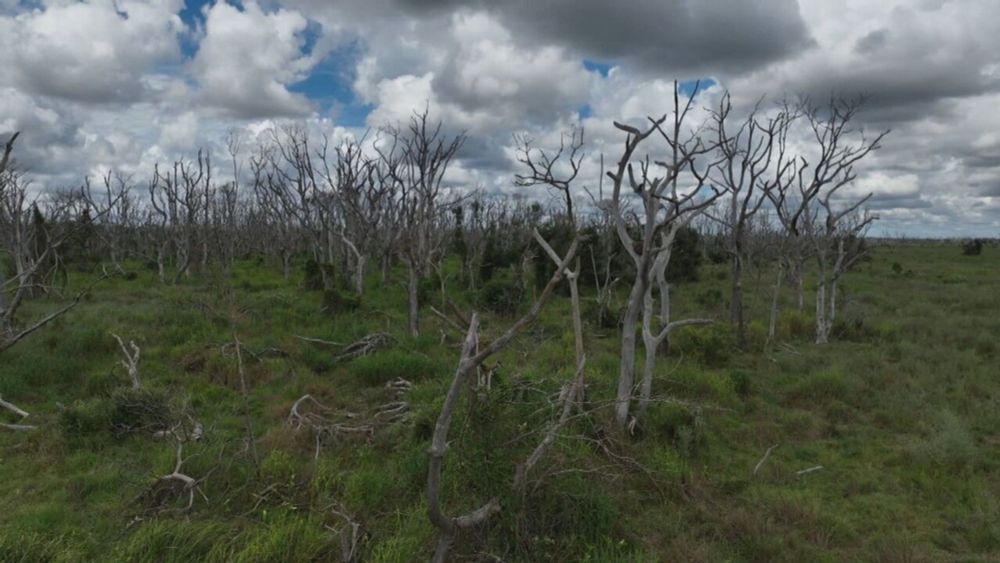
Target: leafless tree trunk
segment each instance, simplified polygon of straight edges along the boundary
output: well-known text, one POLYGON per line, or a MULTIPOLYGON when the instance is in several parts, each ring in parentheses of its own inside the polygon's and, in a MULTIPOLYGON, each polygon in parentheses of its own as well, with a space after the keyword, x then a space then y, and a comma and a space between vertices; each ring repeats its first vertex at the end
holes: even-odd
MULTIPOLYGON (((869 139, 861 132, 849 128, 863 104, 863 99, 832 99, 825 108, 814 107, 807 99, 800 104, 815 142, 816 161, 814 166, 802 155, 794 169, 795 190, 790 189, 793 183, 781 184, 768 193, 781 222, 792 238, 806 241, 817 263, 816 316, 816 344, 828 342, 835 315, 836 300, 833 288, 850 262, 842 259, 848 253, 837 250, 841 242, 858 238, 876 217, 867 213, 855 220, 851 219, 870 198, 872 193, 856 201, 844 203, 842 209, 834 209, 841 188, 852 183, 855 177, 854 166, 878 148, 889 131, 884 131, 869 139), (856 132, 859 140, 853 141, 856 132)), ((795 250, 793 268, 801 289, 803 257, 802 244, 792 243, 795 250)))
POLYGON ((668 252, 677 231, 706 209, 721 193, 713 186, 707 198, 701 192, 715 163, 704 165, 695 162, 698 158, 712 151, 714 147, 704 145, 697 133, 687 134, 685 121, 691 109, 697 89, 681 104, 678 87, 675 82, 673 121, 669 129, 663 129, 668 115, 657 119, 649 118, 650 126, 643 130, 616 122, 615 127, 627 133, 624 150, 615 170, 607 172, 613 187, 610 209, 621 244, 633 261, 636 273, 623 320, 620 369, 616 401, 616 421, 622 429, 628 424, 635 383, 636 334, 644 303, 654 277, 654 264, 663 252, 668 252), (635 150, 655 132, 666 142, 669 161, 653 160, 648 155, 637 163, 633 162, 635 150), (622 197, 622 188, 627 185, 638 198, 642 213, 640 223, 634 227, 640 234, 639 240, 634 240, 626 221, 627 209, 622 197), (678 179, 685 171, 691 183, 678 190, 678 179), (658 177, 653 166, 664 174, 658 177), (662 231, 668 232, 661 240, 662 231))
POLYGON ((441 219, 451 208, 441 201, 442 185, 446 171, 465 141, 464 133, 450 138, 444 131, 442 123, 432 124, 426 110, 411 117, 408 129, 404 132, 389 127, 383 131, 388 141, 388 147, 375 146, 379 156, 380 178, 398 189, 400 196, 400 220, 399 253, 408 270, 409 326, 411 334, 419 335, 419 282, 432 271, 433 264, 442 248, 445 232, 439 228, 441 219))
MULTIPOLYGON (((560 281, 566 268, 576 255, 578 240, 574 240, 564 259, 559 263, 554 274, 530 310, 513 324, 499 337, 487 346, 481 348, 478 339, 478 316, 473 313, 462 349, 459 364, 436 423, 429 452, 428 486, 427 490, 429 518, 438 531, 438 539, 432 561, 443 563, 456 535, 461 531, 470 529, 484 522, 501 510, 500 501, 494 497, 478 508, 461 516, 448 517, 441 508, 441 477, 451 423, 464 385, 478 370, 485 360, 500 350, 524 327, 534 321, 560 281)), ((515 483, 519 485, 524 482, 524 477, 515 477, 515 483)), ((541 457, 540 453, 528 459, 541 457)))
POLYGON ((784 112, 763 122, 759 115, 759 106, 754 108, 732 134, 726 127, 733 108, 728 92, 722 98, 712 117, 721 162, 714 180, 727 191, 722 213, 708 215, 723 226, 727 250, 730 256, 732 282, 730 306, 730 320, 736 331, 738 343, 743 346, 746 341, 746 323, 744 307, 744 264, 747 257, 748 231, 755 216, 766 199, 767 192, 785 175, 791 163, 781 159, 783 152, 779 149, 778 169, 774 171, 773 180, 765 177, 770 172, 776 144, 795 117, 784 112))

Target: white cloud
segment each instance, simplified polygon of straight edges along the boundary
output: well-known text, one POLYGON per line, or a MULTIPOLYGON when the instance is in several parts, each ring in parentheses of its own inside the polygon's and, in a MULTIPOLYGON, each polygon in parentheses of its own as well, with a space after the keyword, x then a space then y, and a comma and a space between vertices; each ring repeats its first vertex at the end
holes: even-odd
POLYGON ((55 4, 11 17, 0 17, 0 69, 0 80, 25 92, 90 103, 127 102, 138 99, 143 92, 142 75, 158 63, 179 58, 178 35, 182 29, 181 20, 175 15, 182 5, 180 0, 122 1, 115 3, 108 0, 92 0, 87 2, 55 4))
POLYGON ((206 15, 205 34, 191 67, 201 89, 201 98, 209 104, 241 117, 280 116, 304 116, 312 113, 312 105, 304 96, 290 92, 288 86, 306 77, 308 72, 318 61, 320 53, 303 54, 301 50, 305 41, 303 35, 309 22, 300 12, 282 9, 269 13, 264 12, 256 2, 250 1, 245 3, 242 10, 220 0, 209 8, 206 15))

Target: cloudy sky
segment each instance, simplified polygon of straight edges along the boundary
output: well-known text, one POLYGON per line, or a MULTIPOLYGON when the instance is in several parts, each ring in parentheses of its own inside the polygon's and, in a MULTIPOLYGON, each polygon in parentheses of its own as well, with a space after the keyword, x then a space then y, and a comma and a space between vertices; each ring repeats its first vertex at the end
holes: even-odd
POLYGON ((145 177, 155 163, 190 155, 203 146, 222 156, 225 131, 236 127, 250 137, 275 123, 293 119, 330 135, 360 134, 367 128, 402 119, 428 104, 433 115, 471 135, 453 179, 471 187, 513 194, 511 136, 526 130, 541 144, 557 142, 559 133, 579 121, 586 131, 591 165, 602 151, 613 156, 622 141, 611 120, 637 120, 669 111, 673 79, 690 88, 696 79, 707 85, 698 100, 706 107, 726 88, 738 104, 799 94, 826 97, 832 92, 872 96, 862 119, 868 130, 893 129, 883 148, 860 169, 855 193, 876 192, 871 206, 881 215, 878 233, 936 236, 1000 235, 1000 4, 994 0, 630 0, 552 0, 544 3, 533 0, 300 0, 246 2, 162 0, 0 0, 0 139, 16 129, 23 132, 17 155, 41 190, 77 184, 83 176, 114 168, 145 177))

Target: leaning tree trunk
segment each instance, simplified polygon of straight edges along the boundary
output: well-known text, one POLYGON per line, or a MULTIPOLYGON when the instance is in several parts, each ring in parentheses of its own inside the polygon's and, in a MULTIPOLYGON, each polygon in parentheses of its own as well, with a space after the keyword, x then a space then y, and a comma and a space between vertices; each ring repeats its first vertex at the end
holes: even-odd
POLYGON ((622 324, 621 352, 620 371, 617 391, 615 411, 616 421, 621 428, 627 426, 635 378, 636 333, 646 288, 643 269, 639 269, 629 297, 629 303, 622 324))

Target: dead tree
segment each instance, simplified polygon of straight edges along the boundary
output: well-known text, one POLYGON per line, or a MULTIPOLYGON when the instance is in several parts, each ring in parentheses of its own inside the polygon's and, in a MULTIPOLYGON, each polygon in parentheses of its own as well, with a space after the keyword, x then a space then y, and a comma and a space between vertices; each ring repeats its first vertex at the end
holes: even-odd
POLYGON ((784 151, 775 151, 776 139, 783 134, 794 117, 784 112, 765 120, 759 116, 759 106, 755 107, 744 120, 740 122, 734 132, 730 132, 727 126, 732 110, 730 96, 726 92, 712 116, 717 149, 720 155, 720 163, 712 179, 727 192, 719 213, 708 214, 722 226, 726 249, 729 254, 732 278, 730 308, 730 320, 736 332, 739 345, 746 344, 746 323, 744 307, 744 275, 749 233, 753 219, 767 198, 767 192, 784 177, 793 162, 783 158, 784 151), (771 166, 777 152, 777 171, 771 166))
MULTIPOLYGON (((514 323, 499 337, 488 345, 480 348, 478 337, 479 317, 473 313, 463 346, 458 366, 436 423, 429 452, 428 486, 427 490, 429 518, 438 531, 438 540, 432 561, 443 563, 457 534, 470 529, 486 521, 501 510, 500 500, 494 497, 478 508, 466 514, 454 517, 445 515, 441 506, 441 482, 444 457, 447 450, 448 435, 453 417, 464 385, 478 372, 484 361, 504 347, 523 328, 534 321, 560 281, 568 265, 575 258, 578 242, 576 238, 564 257, 557 266, 556 271, 528 312, 514 323)), ((568 420, 569 414, 560 417, 533 454, 517 469, 513 483, 516 492, 523 491, 527 472, 542 456, 554 439, 558 429, 568 420)), ((565 397, 563 412, 567 412, 573 402, 571 398, 577 396, 579 389, 575 387, 560 394, 565 397)), ((574 381, 582 381, 582 376, 577 376, 574 381)), ((577 371, 582 374, 582 363, 577 371)))
POLYGON ((141 384, 139 374, 138 365, 141 354, 141 350, 137 344, 132 340, 129 341, 127 346, 121 337, 114 333, 111 333, 119 345, 124 358, 120 363, 126 370, 130 380, 133 389, 140 390, 141 384))
POLYGON ((571 185, 578 175, 583 158, 584 130, 577 126, 567 134, 561 135, 559 149, 551 153, 532 146, 532 140, 524 135, 515 136, 515 144, 517 148, 517 160, 527 169, 526 173, 515 175, 516 185, 528 187, 539 185, 548 187, 557 191, 565 202, 565 213, 571 223, 575 225, 574 201, 571 185))
MULTIPOLYGON (((572 229, 575 239, 581 236, 573 206, 572 184, 579 172, 583 158, 582 150, 584 135, 582 128, 575 128, 569 134, 570 142, 568 150, 566 144, 567 135, 561 135, 559 149, 552 154, 540 149, 533 149, 530 139, 524 136, 514 138, 519 150, 518 160, 527 168, 528 173, 516 175, 516 183, 521 186, 546 186, 561 193, 565 206, 565 220, 572 229)), ((571 306, 574 335, 576 364, 581 366, 584 362, 584 343, 582 323, 582 316, 578 283, 581 270, 581 264, 578 256, 573 269, 567 268, 564 273, 570 289, 571 306)), ((563 259, 544 238, 537 229, 533 229, 532 236, 557 267, 563 263, 563 259)), ((583 388, 583 372, 581 367, 579 389, 583 388)))
MULTIPOLYGON (((43 316, 23 326, 18 326, 17 314, 21 306, 38 283, 46 278, 38 274, 48 265, 59 261, 49 259, 56 255, 59 246, 66 237, 66 233, 54 233, 47 228, 36 202, 29 199, 26 181, 13 165, 11 154, 19 133, 14 133, 5 143, 0 161, 0 355, 27 337, 65 314, 77 305, 89 291, 89 287, 77 294, 70 302, 43 316), (7 273, 4 263, 8 258, 14 266, 13 272, 7 273), (28 217, 34 213, 36 221, 30 221, 28 217)), ((35 429, 34 426, 19 423, 28 416, 28 412, 0 398, 0 406, 21 418, 17 424, 3 424, 3 428, 22 431, 35 429)))
POLYGON ((399 193, 400 220, 399 224, 398 255, 407 267, 408 321, 410 334, 419 335, 419 284, 431 271, 443 248, 444 230, 439 228, 441 220, 451 208, 442 201, 442 185, 446 171, 465 141, 465 133, 451 137, 444 132, 442 123, 430 123, 429 110, 412 116, 407 131, 401 131, 387 126, 383 131, 387 146, 376 145, 382 170, 381 180, 390 183, 393 191, 399 193))
POLYGON ((349 140, 342 143, 334 149, 332 157, 328 153, 328 139, 324 139, 324 144, 319 154, 323 169, 322 173, 329 192, 322 205, 323 223, 326 234, 328 260, 333 261, 335 241, 339 241, 345 250, 345 263, 349 269, 356 294, 360 296, 364 291, 364 282, 372 240, 381 227, 384 217, 383 208, 392 196, 386 189, 387 185, 376 181, 375 162, 362 151, 363 138, 359 141, 349 140))
POLYGON ((202 219, 211 183, 211 160, 209 155, 199 150, 196 162, 175 161, 171 167, 162 171, 158 163, 154 169, 154 175, 149 187, 149 198, 152 216, 156 218, 161 236, 156 252, 156 259, 161 282, 166 282, 166 265, 169 250, 173 251, 174 273, 170 282, 177 284, 182 277, 189 277, 198 237, 198 226, 202 219))
POLYGON ((253 195, 256 206, 256 226, 264 235, 266 246, 272 256, 276 252, 280 260, 283 277, 287 280, 291 274, 291 263, 292 257, 299 246, 299 230, 295 222, 302 212, 300 202, 294 195, 285 176, 278 171, 272 147, 261 145, 256 155, 250 159, 253 195))
POLYGON ((91 217, 103 218, 98 224, 98 235, 115 270, 121 274, 125 273, 122 262, 126 255, 127 235, 133 220, 133 202, 130 196, 133 187, 131 176, 109 171, 102 178, 103 190, 94 191, 88 177, 80 189, 80 197, 85 203, 91 217))
POLYGON ((853 122, 865 99, 832 98, 824 109, 813 105, 807 99, 800 103, 802 113, 809 126, 815 165, 805 156, 799 156, 794 172, 795 181, 780 185, 768 192, 779 219, 791 238, 806 242, 816 261, 818 272, 816 292, 816 344, 828 343, 836 312, 836 285, 850 262, 839 259, 847 255, 847 251, 840 252, 841 242, 861 235, 876 217, 866 214, 858 221, 846 222, 872 197, 871 193, 852 202, 839 197, 840 190, 856 180, 855 165, 878 148, 889 131, 883 131, 871 138, 867 138, 863 130, 853 128, 853 122))
MULTIPOLYGON (((715 163, 702 164, 699 159, 711 153, 714 147, 704 143, 697 130, 689 133, 685 128, 697 88, 681 103, 678 86, 675 82, 673 119, 671 124, 664 129, 668 116, 649 118, 649 125, 642 129, 616 122, 614 127, 626 133, 625 147, 615 169, 606 173, 612 182, 611 200, 608 204, 621 245, 634 263, 636 273, 623 319, 620 369, 616 402, 616 420, 623 429, 628 423, 635 382, 636 332, 647 298, 656 283, 661 302, 660 312, 661 324, 669 317, 669 287, 665 275, 670 250, 677 232, 705 210, 721 193, 713 186, 703 193, 709 173, 715 163), (669 160, 652 160, 648 155, 636 161, 636 150, 655 133, 665 142, 669 160), (624 199, 623 188, 629 188, 638 201, 640 214, 635 225, 628 225, 629 202, 624 199), (689 182, 679 189, 678 181, 683 175, 689 182)), ((643 342, 648 346, 657 346, 661 340, 650 332, 643 342)), ((668 321, 660 331, 665 339, 670 332, 668 321)), ((646 354, 655 353, 655 348, 646 354)))

